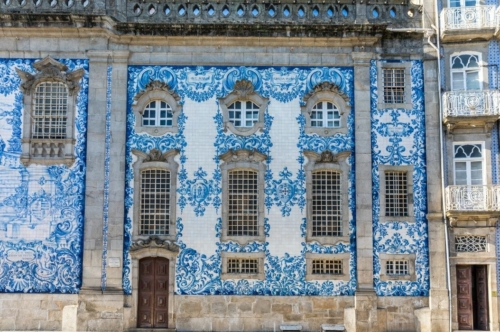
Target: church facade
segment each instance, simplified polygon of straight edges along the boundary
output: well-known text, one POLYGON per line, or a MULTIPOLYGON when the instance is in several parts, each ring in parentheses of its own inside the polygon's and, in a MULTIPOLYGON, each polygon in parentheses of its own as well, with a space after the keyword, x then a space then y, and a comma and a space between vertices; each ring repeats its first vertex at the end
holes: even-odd
POLYGON ((2 312, 0 330, 187 331, 263 331, 292 330, 401 331, 498 330, 496 229, 498 213, 498 115, 496 27, 471 27, 473 44, 463 43, 463 26, 444 27, 450 5, 391 1, 301 1, 259 2, 49 0, 0 1, 0 305, 2 312))

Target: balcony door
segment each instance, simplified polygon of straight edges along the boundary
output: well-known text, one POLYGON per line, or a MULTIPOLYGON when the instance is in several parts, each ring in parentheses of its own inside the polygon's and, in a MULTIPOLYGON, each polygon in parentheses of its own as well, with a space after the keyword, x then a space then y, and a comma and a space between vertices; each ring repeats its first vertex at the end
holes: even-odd
POLYGON ((451 90, 455 91, 470 90, 481 90, 480 65, 481 57, 480 59, 480 54, 471 53, 467 54, 451 55, 451 90))
POLYGON ((485 210, 488 198, 485 178, 484 163, 484 142, 468 142, 466 143, 455 143, 453 147, 454 149, 454 183, 456 188, 455 193, 456 197, 453 198, 460 209, 471 210, 485 210))

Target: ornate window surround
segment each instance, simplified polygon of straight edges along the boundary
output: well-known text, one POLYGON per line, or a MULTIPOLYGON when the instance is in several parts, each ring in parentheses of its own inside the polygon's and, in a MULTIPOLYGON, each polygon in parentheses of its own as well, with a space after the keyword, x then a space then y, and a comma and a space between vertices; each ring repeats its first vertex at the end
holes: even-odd
POLYGON ((349 104, 349 99, 347 95, 340 91, 338 86, 329 82, 322 82, 314 87, 310 92, 303 97, 304 106, 301 106, 301 114, 306 118, 305 129, 306 134, 317 134, 320 136, 325 137, 332 136, 337 133, 346 134, 348 131, 347 124, 347 120, 351 112, 351 107, 349 104), (311 114, 315 105, 323 101, 331 102, 339 109, 341 118, 341 124, 340 128, 320 127, 311 127, 311 114))
POLYGON ((162 239, 167 239, 173 241, 176 239, 176 190, 177 182, 178 164, 174 159, 178 152, 177 150, 170 150, 163 153, 157 149, 153 149, 147 154, 138 150, 132 150, 132 152, 138 159, 133 163, 134 175, 134 221, 138 227, 133 227, 133 232, 132 236, 133 240, 143 240, 152 235, 143 235, 139 234, 141 218, 139 204, 140 206, 141 184, 141 171, 148 169, 161 169, 170 171, 170 216, 169 235, 154 235, 162 239))
POLYGON ((306 281, 321 280, 326 280, 349 281, 350 277, 349 263, 350 255, 349 253, 335 254, 327 254, 309 253, 305 253, 306 265, 306 281), (312 274, 312 270, 313 260, 342 260, 342 274, 337 275, 331 274, 312 274))
POLYGON ((380 270, 380 281, 392 281, 397 280, 401 281, 405 280, 412 281, 416 281, 415 262, 416 258, 416 254, 394 254, 380 253, 379 256, 381 269, 380 270), (386 265, 388 261, 393 261, 398 259, 399 261, 404 260, 408 261, 408 275, 388 275, 386 271, 386 265))
POLYGON ((342 242, 349 242, 349 205, 348 188, 349 184, 348 175, 351 167, 347 164, 347 159, 351 153, 350 151, 344 151, 337 154, 326 151, 321 154, 311 151, 304 151, 304 155, 307 157, 308 161, 304 168, 306 175, 306 191, 308 194, 306 200, 307 231, 306 242, 316 241, 323 245, 333 245, 342 242), (342 204, 342 221, 343 235, 338 237, 329 236, 315 237, 312 236, 312 198, 310 194, 312 191, 312 173, 319 170, 332 170, 340 173, 342 204))
POLYGON ((252 241, 265 241, 264 226, 264 218, 265 212, 264 195, 265 179, 264 179, 266 167, 264 162, 268 157, 258 152, 242 149, 241 150, 229 151, 219 157, 224 162, 221 164, 222 180, 222 224, 221 241, 227 241, 231 240, 243 245, 252 241), (258 186, 258 236, 228 236, 228 214, 229 210, 228 197, 228 174, 230 170, 237 170, 235 169, 248 170, 252 170, 257 172, 258 186))
POLYGON ((379 176, 379 195, 380 201, 379 218, 379 222, 415 222, 414 213, 413 185, 413 165, 401 166, 382 165, 378 164, 379 176), (405 172, 407 175, 407 185, 408 205, 407 209, 408 211, 408 216, 386 216, 386 173, 387 171, 401 172, 405 172))
POLYGON ((178 133, 178 117, 182 110, 182 105, 178 102, 182 99, 175 91, 171 90, 169 86, 163 82, 159 81, 151 81, 146 85, 145 89, 141 91, 134 96, 134 100, 132 107, 135 117, 135 129, 137 133, 146 133, 153 136, 160 136, 170 132, 171 133, 178 133), (147 105, 156 100, 161 100, 166 102, 172 109, 172 126, 142 126, 142 115, 147 105))
MULTIPOLYGON (((152 236, 146 239, 134 241, 130 246, 129 251, 132 261, 132 296, 125 296, 125 307, 132 307, 133 312, 137 312, 138 304, 139 274, 139 262, 142 258, 151 257, 161 257, 169 260, 168 311, 168 326, 170 327, 175 326, 174 292, 175 290, 175 270, 176 260, 180 249, 178 245, 168 240, 163 240, 155 236, 152 236)), ((132 315, 133 319, 137 319, 137 314, 132 315)), ((137 326, 137 322, 135 321, 131 326, 137 326)))
POLYGON ((76 139, 75 128, 76 99, 80 88, 79 82, 85 72, 82 68, 69 73, 67 66, 47 56, 44 59, 34 62, 33 66, 38 72, 34 75, 16 68, 18 74, 22 81, 20 88, 23 93, 23 99, 24 109, 23 116, 22 147, 21 162, 26 166, 33 164, 41 164, 50 165, 63 163, 70 167, 75 162, 74 147, 76 139), (62 139, 32 139, 33 119, 32 121, 33 108, 35 103, 34 96, 36 89, 39 84, 45 82, 58 82, 62 83, 66 86, 68 94, 67 104, 66 133, 66 138, 62 139), (45 151, 54 149, 59 150, 54 157, 41 152, 40 154, 39 150, 45 151))
POLYGON ((218 99, 222 110, 224 127, 225 131, 229 130, 234 134, 241 136, 249 136, 264 128, 264 114, 270 99, 264 98, 255 92, 253 84, 249 81, 244 79, 242 80, 238 80, 234 85, 233 91, 223 98, 218 99), (256 104, 259 108, 259 112, 258 121, 251 127, 235 127, 229 120, 229 112, 228 107, 236 101, 250 101, 256 104))
POLYGON ((265 254, 264 252, 246 253, 221 252, 222 265, 221 280, 236 279, 250 279, 263 280, 265 279, 264 266, 265 254), (233 273, 228 273, 228 259, 258 259, 258 274, 233 273))
POLYGON ((377 81, 378 93, 378 109, 397 108, 410 109, 414 108, 411 99, 411 62, 385 62, 377 61, 377 73, 378 77, 377 81), (384 90, 384 69, 404 69, 404 99, 405 103, 385 103, 383 94, 384 90))

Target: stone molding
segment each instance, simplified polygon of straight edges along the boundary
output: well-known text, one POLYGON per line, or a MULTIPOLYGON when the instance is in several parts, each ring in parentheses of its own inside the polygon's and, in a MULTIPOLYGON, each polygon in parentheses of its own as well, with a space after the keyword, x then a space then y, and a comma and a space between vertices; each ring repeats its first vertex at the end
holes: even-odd
POLYGON ((178 253, 180 248, 176 243, 169 240, 163 240, 156 236, 152 236, 145 240, 139 240, 132 242, 132 243, 129 249, 130 252, 134 252, 143 249, 165 249, 171 252, 178 253))

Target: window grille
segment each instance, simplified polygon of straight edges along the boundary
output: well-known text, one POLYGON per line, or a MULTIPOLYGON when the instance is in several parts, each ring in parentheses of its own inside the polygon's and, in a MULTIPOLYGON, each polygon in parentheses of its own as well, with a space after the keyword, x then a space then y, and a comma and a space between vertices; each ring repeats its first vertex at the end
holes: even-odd
POLYGON ((390 260, 386 262, 386 273, 387 275, 396 276, 409 275, 409 262, 406 260, 390 260))
POLYGON ((339 275, 343 274, 342 265, 343 264, 342 260, 313 260, 312 263, 312 274, 324 274, 339 275))
POLYGON ((341 118, 340 113, 338 109, 334 104, 330 102, 323 101, 318 103, 312 108, 311 115, 311 127, 317 127, 340 128, 341 126, 341 118))
POLYGON ((259 272, 258 263, 258 259, 247 259, 229 258, 227 264, 227 273, 242 274, 258 274, 259 272))
POLYGON ((487 242, 485 236, 474 236, 467 235, 463 236, 455 236, 455 252, 482 252, 486 251, 486 246, 487 242))
POLYGON ((236 101, 228 107, 229 112, 229 121, 236 127, 252 127, 259 119, 259 107, 254 103, 250 101, 236 101))
POLYGON ((342 236, 342 203, 341 194, 340 173, 338 172, 325 170, 326 171, 317 171, 312 173, 312 236, 342 236))
POLYGON ((246 170, 236 170, 228 172, 228 236, 258 236, 258 175, 256 171, 246 170))
POLYGON ((172 109, 169 104, 164 101, 160 100, 155 100, 148 104, 144 110, 142 117, 142 125, 148 127, 156 126, 163 127, 168 127, 172 126, 173 116, 172 109))
POLYGON ((170 172, 166 170, 156 169, 148 169, 141 172, 141 185, 140 214, 141 218, 140 229, 140 234, 145 235, 169 235, 170 213, 170 172))
POLYGON ((33 122, 32 139, 62 139, 66 138, 67 117, 68 99, 68 91, 65 84, 58 82, 44 82, 39 84, 36 88, 34 99, 33 115, 32 124, 33 122))
POLYGON ((408 199, 407 176, 407 172, 396 172, 390 171, 385 173, 385 182, 386 197, 385 201, 386 207, 386 216, 404 217, 408 215, 408 199))
POLYGON ((384 103, 405 103, 405 95, 404 91, 405 85, 405 69, 383 69, 383 74, 384 96, 384 103))

